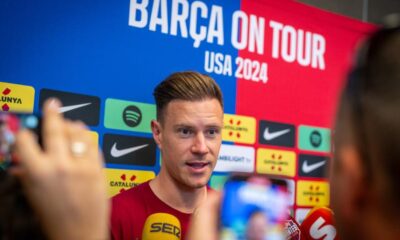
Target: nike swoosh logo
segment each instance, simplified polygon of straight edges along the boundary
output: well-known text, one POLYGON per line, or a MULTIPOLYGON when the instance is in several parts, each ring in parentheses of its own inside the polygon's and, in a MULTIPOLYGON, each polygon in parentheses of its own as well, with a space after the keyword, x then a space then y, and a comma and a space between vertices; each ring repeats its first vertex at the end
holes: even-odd
POLYGON ((111 156, 117 158, 128 154, 136 151, 145 147, 149 145, 150 144, 146 144, 138 146, 128 148, 124 149, 117 149, 117 143, 115 142, 112 147, 111 152, 111 156))
POLYGON ((289 130, 291 129, 286 129, 278 131, 271 133, 269 132, 269 128, 266 128, 263 135, 264 139, 268 141, 272 140, 285 134, 291 131, 289 130))
POLYGON ((325 165, 325 161, 320 162, 309 165, 308 166, 307 160, 303 162, 302 167, 302 171, 305 173, 309 173, 322 166, 325 165))
POLYGON ((90 102, 88 103, 78 104, 74 105, 64 106, 59 108, 59 113, 62 113, 74 110, 80 108, 84 107, 91 104, 90 102))

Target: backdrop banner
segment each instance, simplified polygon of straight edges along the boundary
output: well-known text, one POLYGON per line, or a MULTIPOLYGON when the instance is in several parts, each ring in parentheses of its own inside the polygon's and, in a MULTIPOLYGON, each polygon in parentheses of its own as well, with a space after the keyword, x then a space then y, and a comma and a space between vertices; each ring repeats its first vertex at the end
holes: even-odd
POLYGON ((332 150, 331 135, 338 95, 352 61, 354 51, 360 39, 373 30, 375 26, 324 11, 289 0, 197 0, 150 0, 94 1, 85 0, 59 1, 43 0, 39 1, 1 0, 0 5, 0 107, 2 111, 40 112, 44 101, 50 97, 57 97, 62 101, 64 114, 68 118, 81 120, 87 124, 104 152, 110 196, 153 178, 162 165, 162 158, 151 136, 150 123, 156 113, 152 91, 157 84, 174 71, 193 70, 203 72, 215 78, 224 93, 225 111, 222 147, 217 166, 210 182, 211 187, 219 188, 231 170, 275 175, 288 181, 293 211, 299 221, 312 206, 329 204, 329 185, 327 176, 332 150))

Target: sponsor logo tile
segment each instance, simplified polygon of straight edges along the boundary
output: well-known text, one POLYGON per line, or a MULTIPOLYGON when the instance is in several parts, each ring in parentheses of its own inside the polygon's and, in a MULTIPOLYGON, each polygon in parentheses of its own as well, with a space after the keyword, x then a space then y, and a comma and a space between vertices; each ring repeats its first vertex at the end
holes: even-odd
POLYGON ((259 143, 261 144, 278 146, 289 147, 295 147, 295 126, 293 125, 275 122, 261 120, 259 123, 259 143))
POLYGON ((243 116, 228 114, 224 114, 224 126, 222 132, 222 140, 231 142, 249 144, 255 144, 256 121, 254 117, 243 116))
POLYGON ((35 89, 31 86, 22 85, 4 82, 0 82, 0 111, 8 112, 33 113, 35 89))
POLYGON ((105 159, 106 163, 123 164, 127 165, 150 166, 154 166, 156 162, 156 144, 152 138, 139 137, 133 136, 110 134, 105 134, 103 140, 103 152, 105 159))
POLYGON ((320 181, 305 181, 299 180, 297 183, 297 191, 296 202, 298 206, 329 206, 329 183, 320 181))
POLYGON ((221 147, 216 166, 214 171, 219 172, 254 172, 255 162, 255 151, 253 147, 242 146, 230 145, 222 144, 221 147))
POLYGON ((313 151, 326 152, 330 152, 331 148, 331 130, 326 128, 315 127, 302 125, 300 126, 299 127, 299 149, 313 151))
POLYGON ((106 128, 122 130, 142 132, 151 133, 151 129, 150 124, 151 120, 156 119, 156 107, 154 104, 150 104, 120 100, 108 98, 106 101, 105 112, 104 124, 106 128))
POLYGON ((108 196, 111 197, 119 193, 127 190, 132 187, 134 187, 142 183, 152 179, 155 177, 155 173, 151 171, 128 170, 112 169, 105 169, 106 178, 107 182, 108 190, 108 196))
POLYGON ((60 110, 66 118, 73 120, 79 120, 90 126, 97 126, 99 122, 100 104, 100 98, 93 96, 86 95, 74 93, 60 91, 47 89, 41 89, 39 103, 41 111, 45 101, 50 98, 57 98, 62 102, 62 106, 60 110))
POLYGON ((291 177, 295 176, 296 166, 296 156, 295 152, 289 151, 271 149, 263 148, 259 148, 257 151, 257 164, 256 168, 258 173, 278 175, 286 176, 291 177))
POLYGON ((319 156, 304 154, 300 154, 299 156, 299 160, 298 175, 302 177, 327 178, 325 177, 327 177, 329 162, 329 157, 325 156, 319 156))

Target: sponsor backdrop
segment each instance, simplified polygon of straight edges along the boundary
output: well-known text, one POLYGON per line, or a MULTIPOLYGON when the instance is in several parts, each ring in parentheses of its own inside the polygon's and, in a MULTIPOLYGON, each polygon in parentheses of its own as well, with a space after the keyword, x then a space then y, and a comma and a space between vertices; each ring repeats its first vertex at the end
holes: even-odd
POLYGON ((194 70, 206 73, 215 78, 224 92, 225 112, 222 147, 218 163, 210 183, 213 188, 220 188, 230 171, 237 171, 276 175, 288 181, 293 213, 301 220, 312 206, 329 204, 328 166, 331 160, 332 121, 340 88, 351 61, 352 53, 358 41, 375 27, 287 0, 253 0, 209 1, 168 0, 74 1, 39 1, 1 0, 0 5, 0 90, 2 111, 40 112, 44 101, 50 97, 58 97, 64 105, 62 111, 67 118, 79 119, 87 124, 101 147, 105 157, 110 196, 154 177, 160 169, 162 160, 150 133, 150 120, 155 118, 155 108, 152 92, 156 84, 174 71, 194 70))

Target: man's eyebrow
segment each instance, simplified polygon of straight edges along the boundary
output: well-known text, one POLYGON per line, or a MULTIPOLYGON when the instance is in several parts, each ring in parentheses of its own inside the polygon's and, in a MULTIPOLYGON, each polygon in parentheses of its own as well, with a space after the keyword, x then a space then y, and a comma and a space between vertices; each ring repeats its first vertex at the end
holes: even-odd
POLYGON ((189 124, 179 123, 172 126, 175 128, 179 128, 181 127, 190 128, 195 128, 189 124))

